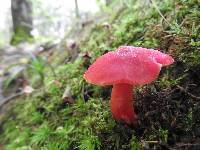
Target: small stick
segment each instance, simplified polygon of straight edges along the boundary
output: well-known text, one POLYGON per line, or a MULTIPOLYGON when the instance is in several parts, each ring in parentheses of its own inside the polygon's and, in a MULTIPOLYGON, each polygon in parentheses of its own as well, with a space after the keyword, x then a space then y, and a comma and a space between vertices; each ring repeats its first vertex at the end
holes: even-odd
POLYGON ((150 0, 153 6, 157 11, 159 14, 163 19, 169 26, 172 26, 163 15, 156 4, 154 0, 150 0))
POLYGON ((174 147, 177 148, 179 148, 187 146, 200 146, 200 144, 196 144, 188 143, 181 143, 183 144, 179 143, 181 144, 176 144, 178 145, 174 147))
POLYGON ((180 90, 184 92, 192 98, 198 100, 200 100, 200 97, 194 95, 190 93, 185 89, 182 87, 178 85, 177 86, 180 90))
POLYGON ((1 109, 8 103, 12 100, 24 94, 24 92, 19 92, 19 93, 12 95, 2 100, 4 101, 1 103, 0 104, 0 115, 1 113, 1 109))
POLYGON ((144 141, 148 143, 155 144, 159 143, 159 141, 144 141))

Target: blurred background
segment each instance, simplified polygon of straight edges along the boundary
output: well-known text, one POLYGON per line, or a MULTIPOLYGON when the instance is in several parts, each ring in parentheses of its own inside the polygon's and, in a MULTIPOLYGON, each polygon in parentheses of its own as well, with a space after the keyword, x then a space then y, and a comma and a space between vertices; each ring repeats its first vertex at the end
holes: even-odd
MULTIPOLYGON (((0 7, 0 19, 1 17, 0 26, 0 104, 7 100, 2 98, 8 97, 22 88, 18 85, 15 87, 14 85, 18 84, 19 81, 17 79, 21 80, 21 74, 25 68, 30 68, 30 61, 37 60, 37 64, 34 68, 39 71, 36 71, 36 76, 39 75, 42 79, 45 75, 43 71, 44 67, 41 62, 36 58, 39 57, 46 62, 48 59, 47 55, 46 58, 38 53, 48 49, 55 51, 57 46, 59 50, 64 50, 59 53, 67 53, 66 49, 74 44, 76 45, 75 41, 79 32, 83 29, 85 25, 95 23, 93 22, 98 22, 98 18, 93 19, 98 16, 103 8, 108 3, 104 0, 67 0, 69 1, 63 0, 9 0, 5 1, 2 1, 0 7), (16 83, 12 82, 16 80, 16 83)), ((24 79, 25 80, 29 80, 29 77, 23 78, 23 84, 25 83, 24 79)), ((40 83, 40 78, 39 80, 35 79, 40 83)))
POLYGON ((88 19, 100 10, 98 3, 105 3, 104 0, 97 2, 94 0, 67 0, 69 1, 61 0, 9 0, 1 2, 0 11, 1 22, 0 23, 0 47, 7 45, 17 43, 24 40, 25 41, 27 40, 26 37, 18 37, 21 32, 25 32, 23 36, 34 37, 36 42, 40 42, 52 40, 58 40, 64 37, 66 31, 70 29, 71 25, 77 20, 83 21, 88 19), (16 38, 22 38, 21 40, 16 38), (23 28, 25 29, 18 29, 23 28))

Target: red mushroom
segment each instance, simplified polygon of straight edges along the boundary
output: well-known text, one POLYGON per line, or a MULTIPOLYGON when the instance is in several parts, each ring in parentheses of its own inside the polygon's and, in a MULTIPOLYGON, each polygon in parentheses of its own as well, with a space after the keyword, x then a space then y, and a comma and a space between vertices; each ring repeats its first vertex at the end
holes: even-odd
POLYGON ((132 91, 135 86, 147 84, 155 80, 159 74, 162 66, 166 66, 172 64, 174 61, 172 57, 157 50, 143 48, 141 47, 125 46, 121 46, 115 51, 107 53, 97 59, 88 69, 85 73, 84 76, 87 82, 97 85, 105 86, 108 85, 113 85, 110 104, 111 106, 111 111, 113 116, 116 120, 120 120, 124 121, 129 124, 135 124, 137 116, 134 111, 133 104, 133 93, 132 91))

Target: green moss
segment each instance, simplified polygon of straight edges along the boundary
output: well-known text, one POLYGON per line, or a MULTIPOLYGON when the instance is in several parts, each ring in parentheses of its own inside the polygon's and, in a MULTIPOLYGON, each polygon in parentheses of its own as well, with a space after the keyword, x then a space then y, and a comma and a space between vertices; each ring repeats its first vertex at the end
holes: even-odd
POLYGON ((30 42, 30 43, 34 41, 33 37, 29 32, 28 30, 27 32, 27 27, 19 26, 18 26, 15 31, 14 35, 13 35, 10 43, 13 45, 16 45, 22 42, 23 42, 27 41, 25 42, 30 42))
MULTIPOLYGON (((95 100, 91 100, 86 103, 81 100, 77 100, 76 104, 72 106, 67 105, 61 109, 60 106, 63 102, 57 100, 52 106, 48 105, 43 105, 45 100, 40 98, 40 97, 27 98, 26 101, 20 104, 18 103, 17 107, 10 111, 10 113, 14 113, 17 117, 14 119, 6 120, 3 125, 3 129, 4 131, 0 138, 2 144, 9 143, 5 145, 7 149, 11 149, 15 147, 23 147, 26 143, 35 149, 39 149, 39 147, 47 147, 51 146, 53 141, 54 145, 65 149, 68 147, 80 147, 81 150, 86 148, 95 149, 100 147, 100 140, 97 135, 103 131, 109 131, 115 124, 111 118, 107 103, 95 100), (25 111, 25 109, 30 107, 31 104, 31 110, 25 111), (20 110, 18 107, 25 108, 20 110), (62 147, 64 143, 65 147, 62 147), (54 142, 57 141, 57 143, 54 142)), ((10 115, 9 113, 6 117, 10 115)))

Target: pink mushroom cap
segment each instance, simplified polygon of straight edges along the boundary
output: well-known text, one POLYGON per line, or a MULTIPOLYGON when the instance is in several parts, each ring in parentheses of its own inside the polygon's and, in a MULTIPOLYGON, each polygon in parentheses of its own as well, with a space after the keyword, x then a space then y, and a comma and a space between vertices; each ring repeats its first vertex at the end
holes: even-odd
POLYGON ((88 69, 85 73, 84 76, 87 82, 97 85, 103 85, 101 86, 123 83, 134 85, 142 85, 147 84, 155 80, 159 74, 160 71, 162 66, 166 66, 172 64, 174 61, 172 57, 157 50, 149 49, 140 47, 126 46, 121 46, 115 51, 109 52, 105 54, 98 58, 97 59, 88 69))

